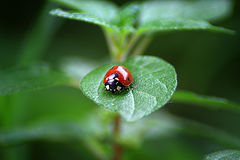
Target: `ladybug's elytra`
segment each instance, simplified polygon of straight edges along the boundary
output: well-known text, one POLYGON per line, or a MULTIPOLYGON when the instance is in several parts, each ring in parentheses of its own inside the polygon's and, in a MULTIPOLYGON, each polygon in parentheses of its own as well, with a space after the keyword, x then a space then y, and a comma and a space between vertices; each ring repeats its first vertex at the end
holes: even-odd
POLYGON ((103 82, 105 86, 105 90, 113 93, 121 91, 124 87, 129 86, 132 82, 133 80, 132 75, 129 70, 125 67, 121 65, 117 65, 117 66, 112 67, 106 74, 103 82))

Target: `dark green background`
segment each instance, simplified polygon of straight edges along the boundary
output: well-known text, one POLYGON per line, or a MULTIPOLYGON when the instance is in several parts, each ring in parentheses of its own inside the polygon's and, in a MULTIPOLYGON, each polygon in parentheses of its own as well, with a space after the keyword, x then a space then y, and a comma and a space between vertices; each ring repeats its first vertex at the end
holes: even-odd
MULTIPOLYGON (((188 31, 165 33, 157 34, 148 48, 145 53, 163 58, 174 66, 178 75, 178 89, 183 89, 195 92, 201 94, 226 98, 240 104, 240 79, 239 74, 240 62, 240 39, 239 35, 240 31, 240 6, 239 1, 235 0, 234 10, 231 16, 223 20, 213 23, 218 26, 222 26, 237 31, 235 36, 218 33, 199 31, 188 31)), ((47 35, 47 39, 43 45, 39 37, 44 36, 44 33, 36 32, 35 42, 29 43, 29 35, 33 29, 39 15, 46 4, 45 1, 10 1, 0 7, 3 12, 0 28, 0 70, 8 69, 20 64, 24 65, 41 61, 50 63, 53 67, 57 68, 59 61, 67 57, 72 57, 87 58, 95 60, 102 60, 109 59, 108 51, 103 34, 100 28, 94 25, 76 21, 60 19, 50 16, 46 20, 47 24, 41 27, 47 27, 53 19, 54 27, 47 35), (36 52, 36 46, 40 46, 37 56, 28 60, 22 60, 22 55, 28 51, 27 55, 36 52)), ((96 107, 88 99, 84 98, 80 90, 64 86, 59 86, 35 92, 4 96, 0 97, 0 131, 17 128, 43 120, 46 117, 53 117, 54 120, 65 121, 77 119, 85 115, 86 110, 93 109, 96 107)), ((176 133, 176 135, 164 137, 162 136, 152 141, 147 141, 142 148, 127 148, 125 157, 129 159, 160 159, 199 159, 204 155, 218 150, 232 148, 224 145, 217 144, 208 139, 176 133)), ((45 159, 43 160, 52 159, 95 159, 93 155, 86 149, 83 144, 70 139, 64 141, 36 139, 25 143, 19 143, 8 146, 0 146, 0 159, 6 160, 11 159, 45 159)), ((198 121, 216 128, 220 128, 236 136, 240 137, 240 114, 222 110, 214 111, 192 105, 175 104, 170 103, 158 111, 168 111, 172 114, 189 119, 198 121)), ((58 7, 57 5, 51 4, 48 9, 58 7)), ((128 1, 117 2, 121 5, 128 1)))

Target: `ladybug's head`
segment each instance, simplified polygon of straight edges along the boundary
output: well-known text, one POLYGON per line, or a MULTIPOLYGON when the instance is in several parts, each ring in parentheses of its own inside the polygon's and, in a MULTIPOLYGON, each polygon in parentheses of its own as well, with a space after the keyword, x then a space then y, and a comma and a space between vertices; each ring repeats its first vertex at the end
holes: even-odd
POLYGON ((112 73, 110 77, 109 75, 109 79, 105 84, 105 90, 110 92, 113 93, 121 91, 124 87, 119 81, 118 77, 117 79, 118 75, 117 73, 113 73, 113 75, 112 73))

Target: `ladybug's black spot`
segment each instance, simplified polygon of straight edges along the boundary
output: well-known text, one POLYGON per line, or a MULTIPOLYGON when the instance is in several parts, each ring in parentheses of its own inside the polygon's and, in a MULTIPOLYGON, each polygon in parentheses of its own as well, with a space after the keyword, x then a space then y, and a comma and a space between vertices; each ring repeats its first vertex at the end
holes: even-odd
POLYGON ((128 81, 130 81, 130 78, 128 78, 128 81))
POLYGON ((113 93, 121 91, 124 87, 118 80, 113 79, 109 79, 105 84, 105 90, 110 92, 113 93))

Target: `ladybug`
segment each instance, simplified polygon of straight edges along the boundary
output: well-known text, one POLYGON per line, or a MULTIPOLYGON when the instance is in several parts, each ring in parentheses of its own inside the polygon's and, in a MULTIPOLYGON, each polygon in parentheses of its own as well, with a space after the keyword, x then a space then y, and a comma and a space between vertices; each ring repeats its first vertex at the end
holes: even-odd
POLYGON ((112 67, 106 74, 104 78, 103 83, 105 86, 105 90, 110 92, 112 93, 119 92, 124 88, 128 86, 132 83, 133 80, 131 72, 125 67, 121 65, 117 65, 117 66, 112 67))

